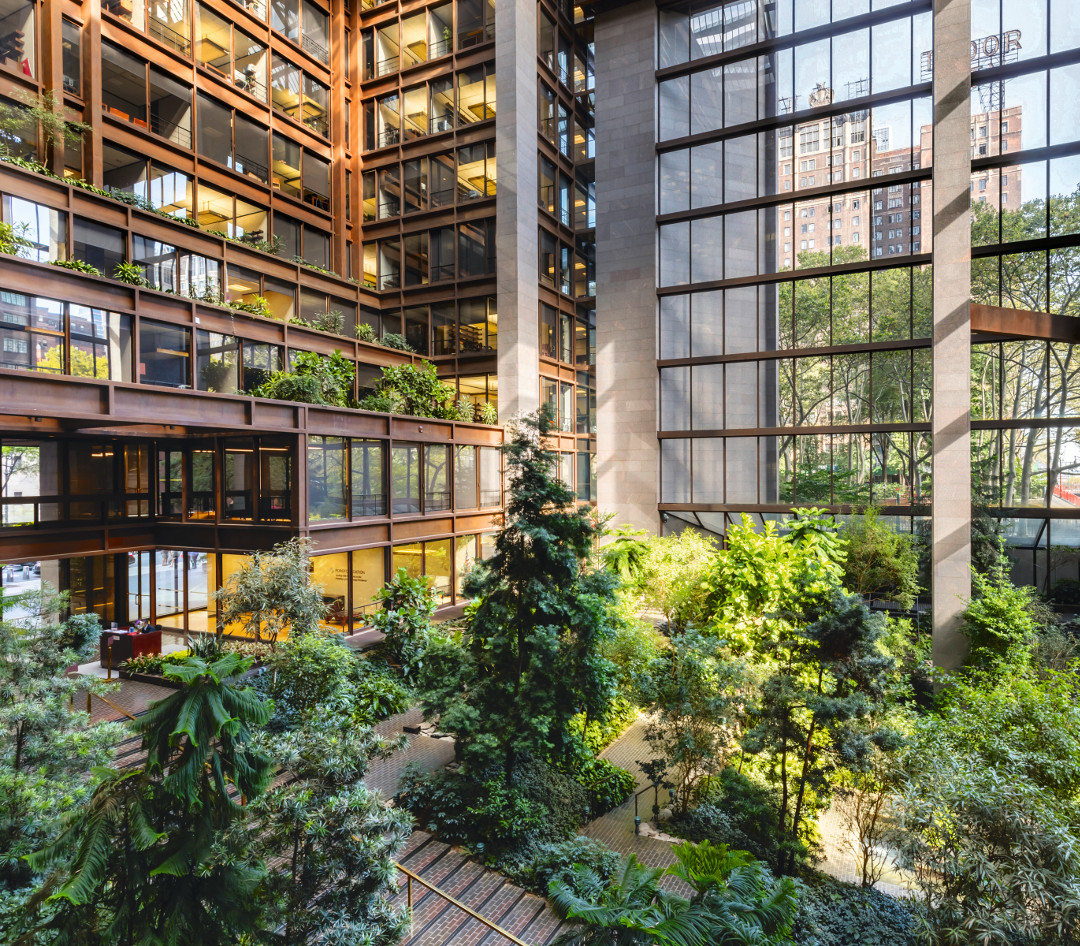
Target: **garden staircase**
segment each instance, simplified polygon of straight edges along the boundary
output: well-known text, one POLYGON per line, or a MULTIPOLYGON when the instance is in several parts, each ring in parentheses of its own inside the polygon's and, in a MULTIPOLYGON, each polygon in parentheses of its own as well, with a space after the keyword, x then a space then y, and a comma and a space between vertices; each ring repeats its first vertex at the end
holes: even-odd
POLYGON ((499 874, 470 860, 462 850, 439 841, 424 832, 413 833, 398 860, 398 864, 438 890, 434 891, 400 873, 397 905, 408 906, 411 885, 412 927, 405 946, 506 946, 523 943, 529 946, 547 946, 561 933, 563 924, 544 899, 521 889, 499 874))
MULTIPOLYGON (((469 859, 463 850, 449 845, 422 831, 414 831, 398 858, 398 892, 394 905, 411 908, 412 925, 403 946, 547 946, 565 931, 565 925, 544 899, 517 887, 500 874, 469 859)), ((140 736, 132 736, 118 743, 113 763, 119 768, 131 768, 145 761, 140 736)))

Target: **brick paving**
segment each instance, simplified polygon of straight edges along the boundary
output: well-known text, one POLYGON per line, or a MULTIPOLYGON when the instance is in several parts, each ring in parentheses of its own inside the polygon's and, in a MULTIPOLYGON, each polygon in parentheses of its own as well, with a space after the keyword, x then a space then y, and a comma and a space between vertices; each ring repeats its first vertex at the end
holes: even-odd
MULTIPOLYGON (((171 688, 134 680, 119 680, 117 688, 105 696, 109 701, 133 716, 144 713, 151 703, 164 698, 176 691, 171 688)), ((92 696, 90 707, 91 722, 124 721, 127 717, 96 696, 92 696)), ((73 702, 76 708, 86 709, 86 690, 79 690, 73 702)))

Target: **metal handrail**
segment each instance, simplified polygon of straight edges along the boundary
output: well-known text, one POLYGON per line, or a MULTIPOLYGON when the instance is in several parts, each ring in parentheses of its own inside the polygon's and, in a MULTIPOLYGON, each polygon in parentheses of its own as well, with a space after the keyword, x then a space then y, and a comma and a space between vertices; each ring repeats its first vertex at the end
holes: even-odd
POLYGON ((397 862, 394 862, 394 867, 407 876, 407 902, 411 924, 413 909, 413 899, 412 884, 414 880, 479 922, 484 926, 502 936, 517 946, 530 946, 530 945, 486 918, 397 862))
MULTIPOLYGON (((135 721, 136 717, 104 696, 94 693, 87 688, 86 695, 86 710, 89 715, 92 711, 91 704, 92 698, 96 697, 112 709, 126 717, 128 720, 135 721)), ((74 695, 72 695, 71 700, 72 706, 74 702, 74 695)))

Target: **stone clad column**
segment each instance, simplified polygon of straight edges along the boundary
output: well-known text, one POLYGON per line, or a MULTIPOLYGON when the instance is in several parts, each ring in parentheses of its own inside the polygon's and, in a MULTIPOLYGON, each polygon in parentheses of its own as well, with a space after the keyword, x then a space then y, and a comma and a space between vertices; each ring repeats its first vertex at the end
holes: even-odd
POLYGON ((497 169, 496 244, 498 328, 498 372, 500 424, 517 414, 534 412, 539 406, 539 322, 538 179, 537 6, 534 0, 495 0, 496 63, 496 155, 497 169))
POLYGON ((967 642, 958 629, 959 615, 971 593, 971 573, 970 320, 970 70, 971 0, 934 0, 934 78, 933 257, 933 525, 932 548, 933 600, 933 658, 936 665, 947 668, 957 667, 967 654, 967 642))
POLYGON ((655 59, 657 12, 652 0, 635 0, 598 15, 595 27, 596 70, 597 288, 597 450, 599 510, 616 513, 611 527, 626 523, 659 532, 659 444, 657 436, 656 247, 655 172, 656 156, 655 59))

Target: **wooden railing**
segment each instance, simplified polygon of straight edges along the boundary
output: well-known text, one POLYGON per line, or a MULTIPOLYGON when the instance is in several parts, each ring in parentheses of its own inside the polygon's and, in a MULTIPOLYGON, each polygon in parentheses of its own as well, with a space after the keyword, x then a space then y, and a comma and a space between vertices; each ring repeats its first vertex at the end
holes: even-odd
POLYGON ((407 903, 411 923, 413 908, 413 881, 419 883, 489 929, 517 946, 530 946, 522 940, 476 912, 450 895, 442 891, 410 870, 395 862, 395 867, 406 876, 407 890, 407 903))

